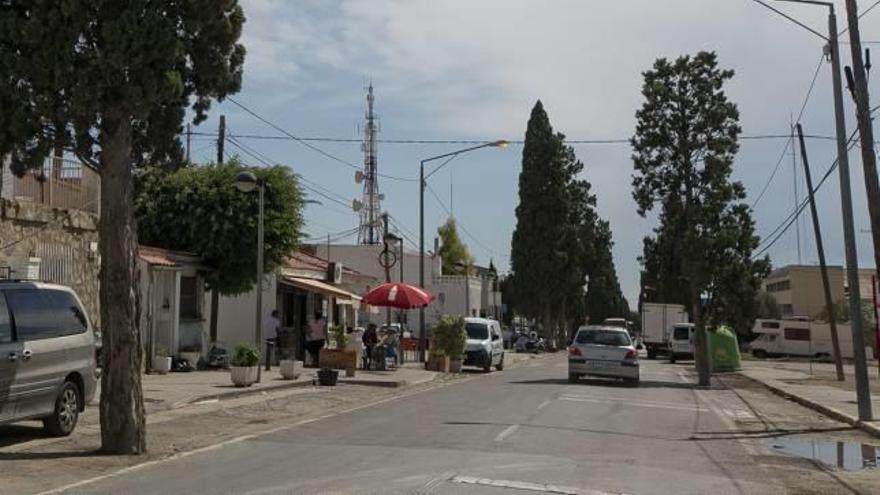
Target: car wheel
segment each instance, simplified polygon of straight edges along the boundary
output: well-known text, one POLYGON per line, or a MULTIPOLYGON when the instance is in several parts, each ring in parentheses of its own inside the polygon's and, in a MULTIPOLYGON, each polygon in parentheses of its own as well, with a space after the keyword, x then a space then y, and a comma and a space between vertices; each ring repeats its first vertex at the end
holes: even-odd
POLYGON ((670 353, 669 360, 669 362, 673 364, 676 363, 676 356, 674 353, 670 353))
POLYGON ((652 349, 649 348, 647 352, 647 356, 649 360, 653 360, 656 359, 656 352, 652 349))
POLYGON ((580 376, 574 373, 569 373, 568 378, 568 383, 577 383, 578 380, 580 376))
POLYGON ((504 355, 502 352, 501 358, 496 366, 496 370, 499 371, 503 371, 504 367, 504 355))
POLYGON ((765 350, 761 349, 757 349, 752 352, 752 355, 756 358, 760 359, 764 359, 767 358, 767 353, 765 350))
POLYGON ((56 399, 53 414, 43 420, 44 427, 52 436, 66 436, 72 433, 76 425, 78 420, 80 401, 80 391, 76 384, 66 381, 61 388, 56 399))
POLYGON ((640 379, 638 378, 634 378, 636 379, 628 379, 627 382, 630 386, 634 387, 638 387, 640 383, 640 379))

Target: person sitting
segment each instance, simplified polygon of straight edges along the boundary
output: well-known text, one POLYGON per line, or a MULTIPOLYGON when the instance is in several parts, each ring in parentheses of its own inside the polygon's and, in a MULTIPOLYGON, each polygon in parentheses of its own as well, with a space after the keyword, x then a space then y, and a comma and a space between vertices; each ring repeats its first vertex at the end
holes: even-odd
POLYGON ((362 337, 362 341, 364 348, 364 369, 371 369, 373 364, 373 352, 378 342, 377 326, 373 323, 369 323, 362 337))
POLYGON ((393 328, 387 328, 379 344, 384 346, 386 351, 385 358, 392 358, 392 366, 396 366, 397 362, 397 348, 399 341, 396 330, 393 328))

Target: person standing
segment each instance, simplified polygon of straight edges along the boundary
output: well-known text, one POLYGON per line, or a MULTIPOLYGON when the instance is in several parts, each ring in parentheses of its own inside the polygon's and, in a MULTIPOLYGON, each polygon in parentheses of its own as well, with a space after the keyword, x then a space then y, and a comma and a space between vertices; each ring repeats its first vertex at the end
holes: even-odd
POLYGON ((271 350, 277 347, 278 330, 280 327, 279 314, 277 310, 273 310, 269 318, 266 319, 263 324, 262 335, 266 343, 266 362, 268 363, 272 361, 271 356, 271 350))
POLYGON ((318 367, 319 361, 320 349, 323 348, 326 340, 326 323, 321 313, 316 311, 314 319, 309 324, 307 339, 307 349, 312 357, 312 367, 318 367))
POLYGON ((373 351, 378 342, 377 326, 373 323, 369 323, 366 330, 363 335, 363 342, 366 362, 364 368, 369 369, 372 367, 373 359, 373 351))

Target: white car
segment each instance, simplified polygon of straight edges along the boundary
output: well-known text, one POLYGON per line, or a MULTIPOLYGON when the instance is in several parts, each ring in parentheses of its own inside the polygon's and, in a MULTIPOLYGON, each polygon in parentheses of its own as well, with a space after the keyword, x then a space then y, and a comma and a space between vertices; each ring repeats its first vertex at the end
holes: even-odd
POLYGON ((576 383, 581 376, 592 376, 621 379, 633 385, 638 385, 640 378, 638 355, 626 329, 603 326, 585 326, 578 330, 568 351, 568 379, 570 383, 576 383))
POLYGON ((486 372, 490 372, 493 366, 499 371, 503 370, 504 364, 504 348, 500 325, 497 321, 488 319, 472 317, 465 317, 465 328, 467 335, 464 365, 481 367, 486 372))

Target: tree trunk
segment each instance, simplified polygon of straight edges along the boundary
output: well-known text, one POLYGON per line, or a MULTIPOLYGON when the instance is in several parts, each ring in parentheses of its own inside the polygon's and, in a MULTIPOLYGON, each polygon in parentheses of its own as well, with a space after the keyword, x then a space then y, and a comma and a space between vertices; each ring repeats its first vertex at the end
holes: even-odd
POLYGON ((698 384, 701 386, 709 386, 711 372, 709 360, 708 342, 702 310, 699 290, 692 281, 691 292, 691 299, 694 322, 694 357, 698 375, 698 384))
POLYGON ((211 292, 210 323, 209 335, 211 344, 218 342, 218 323, 219 301, 219 292, 216 288, 212 288, 211 292))
POLYGON ((130 116, 115 108, 105 114, 102 128, 101 211, 99 232, 101 261, 100 278, 100 312, 103 331, 104 365, 101 385, 100 414, 102 452, 115 454, 141 454, 146 452, 145 418, 141 382, 142 351, 138 327, 137 250, 136 230, 133 223, 131 156, 132 130, 130 116))

